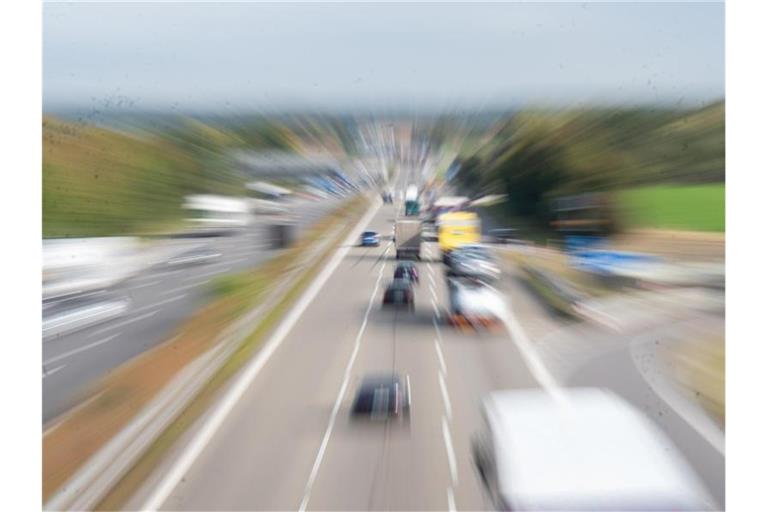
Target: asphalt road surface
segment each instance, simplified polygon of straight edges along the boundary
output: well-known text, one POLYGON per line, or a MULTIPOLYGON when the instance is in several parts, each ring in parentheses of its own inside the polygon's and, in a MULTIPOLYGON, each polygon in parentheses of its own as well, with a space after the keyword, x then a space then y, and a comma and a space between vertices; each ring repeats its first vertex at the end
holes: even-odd
MULTIPOLYGON (((507 298, 514 329, 505 328, 493 333, 466 333, 449 328, 441 317, 448 302, 442 266, 436 243, 425 243, 414 313, 381 309, 382 293, 395 268, 394 251, 388 240, 398 204, 381 206, 367 228, 383 234, 381 248, 352 248, 214 434, 176 485, 162 496, 160 508, 171 510, 481 510, 490 508, 471 460, 470 441, 480 424, 479 405, 483 396, 496 389, 541 387, 547 381, 530 359, 539 357, 537 340, 546 338, 550 349, 567 338, 557 334, 570 327, 540 304, 513 274, 500 284, 507 298), (410 380, 412 396, 411 423, 353 424, 348 417, 357 384, 365 374, 393 371, 410 380)), ((585 351, 566 372, 561 365, 554 374, 560 385, 597 385, 612 388, 635 403, 648 402, 649 387, 620 350, 629 345, 602 332, 597 349, 585 351)), ((722 457, 679 418, 661 426, 672 430, 675 440, 687 436, 694 441, 680 447, 717 497, 722 497, 722 457)), ((185 448, 180 445, 173 457, 161 464, 129 506, 141 508, 185 448)), ((650 417, 658 417, 656 409, 645 407, 650 417)), ((543 366, 554 360, 542 356, 543 366)))
MULTIPOLYGON (((248 268, 261 262, 274 255, 263 220, 259 219, 248 231, 236 235, 199 238, 192 238, 179 242, 190 247, 207 246, 221 253, 221 257, 211 263, 172 267, 162 262, 112 288, 110 294, 117 297, 128 297, 131 301, 130 309, 119 317, 61 336, 43 341, 43 421, 44 425, 80 402, 88 393, 90 385, 123 363, 169 338, 174 329, 206 301, 207 285, 216 277, 248 268)), ((295 200, 292 211, 296 215, 299 232, 339 205, 339 200, 330 199, 321 201, 295 200)))

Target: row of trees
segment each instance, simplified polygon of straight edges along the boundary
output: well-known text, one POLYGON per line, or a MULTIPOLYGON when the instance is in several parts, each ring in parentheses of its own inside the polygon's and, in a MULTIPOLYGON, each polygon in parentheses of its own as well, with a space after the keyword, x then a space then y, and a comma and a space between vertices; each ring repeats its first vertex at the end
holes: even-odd
POLYGON ((562 112, 529 111, 519 113, 495 127, 496 134, 480 150, 459 157, 460 170, 455 178, 475 194, 503 193, 507 195, 506 207, 510 214, 526 219, 542 227, 548 226, 553 217, 552 198, 588 192, 601 192, 610 198, 611 191, 652 184, 682 184, 724 182, 725 176, 725 134, 724 103, 720 102, 698 110, 658 109, 593 110, 562 112))

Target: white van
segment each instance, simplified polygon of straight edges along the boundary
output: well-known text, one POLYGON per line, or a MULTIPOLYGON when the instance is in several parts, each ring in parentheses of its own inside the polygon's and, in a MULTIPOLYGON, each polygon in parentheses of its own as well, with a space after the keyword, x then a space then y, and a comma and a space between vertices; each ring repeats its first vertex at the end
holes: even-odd
POLYGON ((491 393, 482 404, 483 430, 473 439, 472 448, 476 467, 492 502, 499 510, 624 511, 713 510, 714 503, 693 471, 674 445, 659 428, 635 408, 613 393, 596 388, 573 388, 563 391, 564 400, 554 398, 542 390, 516 390, 491 393))

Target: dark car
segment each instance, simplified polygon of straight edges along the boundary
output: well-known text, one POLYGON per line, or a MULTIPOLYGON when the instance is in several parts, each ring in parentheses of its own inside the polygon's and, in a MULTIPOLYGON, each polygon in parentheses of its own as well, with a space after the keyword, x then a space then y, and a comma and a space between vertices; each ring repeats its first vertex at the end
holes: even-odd
POLYGON ((417 266, 413 262, 409 261, 402 261, 404 262, 399 262, 395 269, 394 274, 394 279, 405 279, 409 280, 413 283, 419 284, 419 275, 417 266))
POLYGON ((383 300, 383 305, 408 306, 410 310, 414 310, 414 294, 412 284, 410 279, 394 279, 388 286, 384 293, 383 300))
POLYGON ((359 419, 366 418, 381 420, 392 418, 408 418, 410 411, 410 381, 406 375, 405 384, 401 382, 399 375, 371 375, 364 378, 358 388, 351 412, 352 416, 359 419))
POLYGON ((380 242, 380 237, 378 233, 374 231, 366 231, 361 234, 361 246, 366 247, 375 247, 379 246, 380 242))

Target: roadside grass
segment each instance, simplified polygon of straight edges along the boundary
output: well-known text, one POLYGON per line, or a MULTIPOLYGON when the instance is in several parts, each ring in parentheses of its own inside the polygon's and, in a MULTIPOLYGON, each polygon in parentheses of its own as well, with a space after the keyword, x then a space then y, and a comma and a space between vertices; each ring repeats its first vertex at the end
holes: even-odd
POLYGON ((690 186, 655 186, 629 189, 618 192, 619 204, 623 206, 624 223, 630 228, 644 228, 723 232, 725 228, 725 183, 690 186))
MULTIPOLYGON (((303 251, 316 242, 338 223, 356 221, 367 203, 359 197, 348 202, 316 223, 310 231, 291 248, 257 267, 237 274, 216 280, 211 288, 211 301, 181 325, 168 341, 144 353, 113 371, 94 387, 91 395, 99 398, 60 420, 56 427, 43 436, 43 500, 47 500, 94 454, 111 439, 185 367, 199 356, 213 347, 219 334, 245 311, 257 305, 268 290, 296 265, 303 251)), ((263 324, 271 324, 279 313, 275 307, 265 318, 263 324)), ((241 354, 250 345, 246 342, 235 355, 241 354)))
POLYGON ((718 424, 721 428, 725 429, 725 346, 724 333, 719 333, 704 339, 686 340, 669 348, 669 358, 672 363, 674 377, 684 388, 688 390, 718 424))
POLYGON ((519 252, 503 251, 504 257, 508 263, 524 268, 538 269, 554 275, 576 290, 585 294, 597 297, 616 293, 616 289, 605 286, 587 273, 577 270, 569 265, 567 256, 563 253, 552 251, 546 253, 526 254, 519 252))

